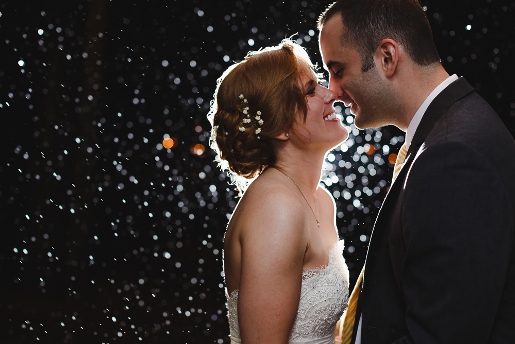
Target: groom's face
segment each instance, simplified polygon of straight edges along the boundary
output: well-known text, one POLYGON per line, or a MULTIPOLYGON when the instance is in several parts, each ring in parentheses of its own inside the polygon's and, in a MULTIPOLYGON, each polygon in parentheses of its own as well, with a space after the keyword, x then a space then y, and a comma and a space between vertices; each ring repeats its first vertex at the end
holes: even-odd
POLYGON ((319 39, 319 46, 323 61, 324 66, 329 74, 329 88, 337 94, 338 100, 342 101, 346 107, 350 107, 350 112, 355 115, 355 125, 359 128, 364 128, 379 127, 384 125, 381 110, 379 105, 384 101, 381 97, 384 93, 381 89, 382 82, 374 63, 374 67, 365 72, 362 71, 362 58, 360 52, 351 45, 342 41, 343 31, 343 24, 340 16, 335 15, 326 22, 320 32, 319 39))

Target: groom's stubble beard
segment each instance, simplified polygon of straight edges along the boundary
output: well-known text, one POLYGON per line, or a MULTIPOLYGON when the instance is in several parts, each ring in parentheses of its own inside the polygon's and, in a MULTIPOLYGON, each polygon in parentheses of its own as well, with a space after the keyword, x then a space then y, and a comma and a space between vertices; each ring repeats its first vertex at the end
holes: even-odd
POLYGON ((354 90, 353 98, 357 105, 354 122, 357 128, 361 129, 376 128, 382 127, 391 124, 388 114, 390 105, 388 102, 394 102, 393 95, 384 81, 379 76, 376 66, 361 74, 356 85, 353 85, 354 90))

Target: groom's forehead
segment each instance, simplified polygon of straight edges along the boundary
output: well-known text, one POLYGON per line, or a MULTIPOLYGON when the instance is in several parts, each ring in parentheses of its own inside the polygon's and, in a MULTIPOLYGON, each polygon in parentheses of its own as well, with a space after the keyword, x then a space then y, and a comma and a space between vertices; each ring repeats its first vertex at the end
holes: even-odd
POLYGON ((322 55, 332 55, 338 52, 338 54, 346 53, 350 53, 356 50, 353 44, 345 39, 344 32, 344 26, 340 17, 332 17, 323 25, 320 31, 319 36, 319 49, 322 55))

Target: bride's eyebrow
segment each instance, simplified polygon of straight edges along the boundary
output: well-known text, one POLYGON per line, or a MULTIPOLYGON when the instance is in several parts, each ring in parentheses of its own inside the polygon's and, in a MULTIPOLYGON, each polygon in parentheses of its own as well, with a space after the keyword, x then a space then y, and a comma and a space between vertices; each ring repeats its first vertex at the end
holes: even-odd
POLYGON ((311 79, 304 85, 304 89, 307 90, 308 90, 313 87, 313 86, 315 82, 313 79, 311 79))

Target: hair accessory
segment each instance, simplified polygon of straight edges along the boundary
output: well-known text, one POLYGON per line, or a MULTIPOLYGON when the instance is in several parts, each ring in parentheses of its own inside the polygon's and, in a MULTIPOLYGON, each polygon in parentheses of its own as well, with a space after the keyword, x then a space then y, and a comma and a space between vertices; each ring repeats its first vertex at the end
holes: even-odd
POLYGON ((242 93, 238 96, 241 100, 241 104, 240 102, 241 107, 240 112, 242 112, 245 116, 240 123, 238 128, 240 132, 245 132, 248 127, 252 128, 258 139, 260 139, 261 127, 264 122, 261 118, 261 111, 257 111, 255 116, 252 117, 249 113, 250 109, 247 100, 242 93))
POLYGON ((218 125, 214 125, 212 128, 211 133, 210 140, 214 142, 216 141, 217 132, 219 127, 218 125))

